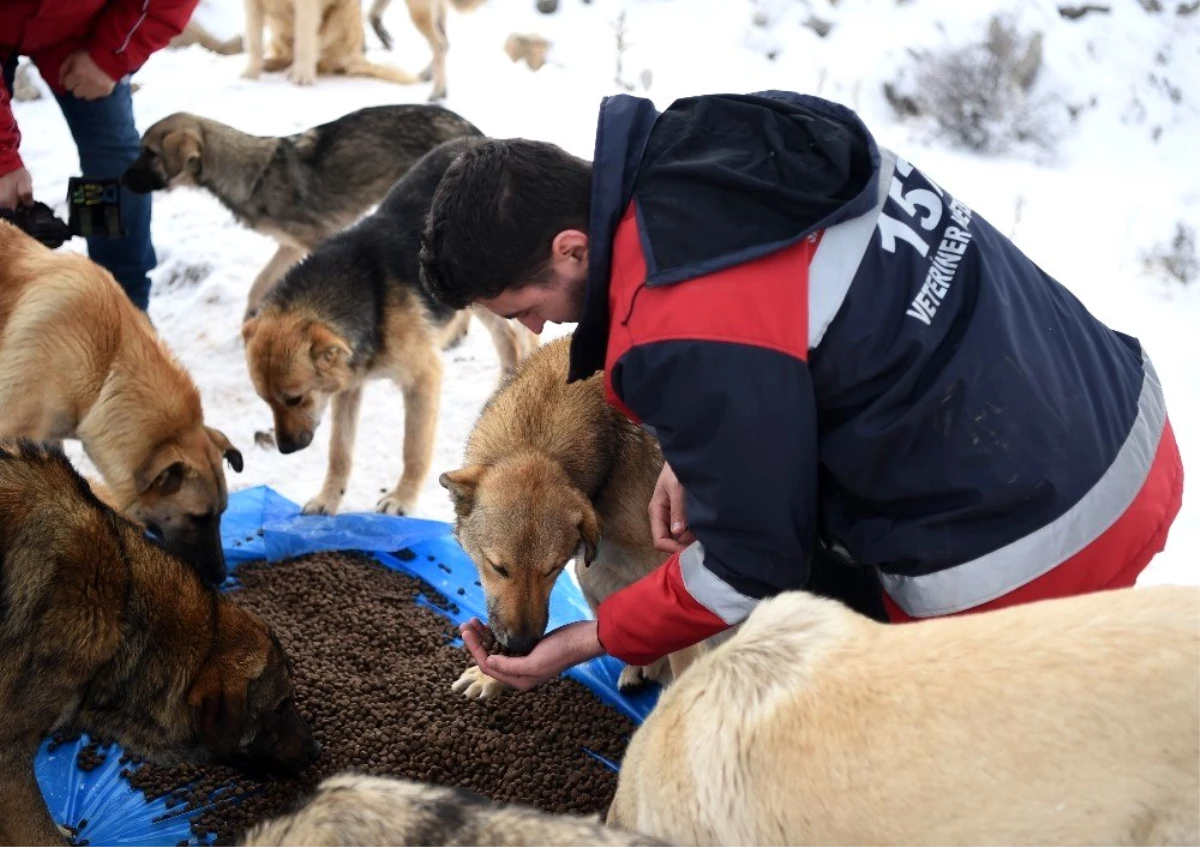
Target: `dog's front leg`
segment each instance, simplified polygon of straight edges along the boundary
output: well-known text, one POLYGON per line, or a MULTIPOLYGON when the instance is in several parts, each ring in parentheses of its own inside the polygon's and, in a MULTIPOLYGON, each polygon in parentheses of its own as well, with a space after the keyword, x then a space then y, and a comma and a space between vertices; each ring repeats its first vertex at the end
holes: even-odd
POLYGON ((288 78, 297 85, 310 85, 316 83, 319 51, 319 32, 321 24, 321 16, 317 0, 294 0, 294 27, 293 31, 294 53, 292 65, 288 73, 288 78))
POLYGON ((439 355, 431 349, 424 362, 413 370, 401 385, 405 406, 405 427, 403 451, 404 467, 396 488, 377 502, 377 511, 387 514, 403 515, 412 511, 432 464, 442 381, 443 364, 439 355))
POLYGON ((352 466, 353 452, 363 388, 361 384, 334 395, 332 400, 330 453, 326 479, 319 494, 303 507, 303 514, 336 514, 345 492, 352 466))
POLYGON ((262 0, 244 0, 245 25, 246 29, 245 38, 245 45, 248 59, 246 67, 242 74, 245 79, 258 79, 263 69, 264 43, 263 39, 264 19, 262 0))
POLYGON ((624 692, 638 689, 652 682, 657 682, 664 685, 670 681, 671 677, 670 673, 671 667, 668 658, 664 657, 647 666, 640 666, 628 665, 621 670, 618 679, 618 690, 624 692))
POLYGON ((0 844, 21 845, 63 845, 67 843, 62 833, 55 824, 38 787, 34 773, 32 752, 18 761, 17 750, 5 751, 0 760, 0 844))

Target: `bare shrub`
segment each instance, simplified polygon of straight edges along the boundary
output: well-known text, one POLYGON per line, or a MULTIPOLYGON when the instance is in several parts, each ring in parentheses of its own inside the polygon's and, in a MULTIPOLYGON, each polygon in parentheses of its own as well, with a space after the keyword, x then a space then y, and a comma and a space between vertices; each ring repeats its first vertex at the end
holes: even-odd
POLYGON ((1032 90, 1042 66, 1042 33, 1022 37, 1010 19, 998 16, 991 19, 986 40, 938 52, 928 51, 913 54, 912 84, 890 83, 884 86, 885 95, 900 117, 929 117, 938 132, 957 145, 979 152, 1002 152, 1017 144, 1025 144, 1051 151, 1061 134, 1062 116, 1055 97, 1035 95, 1032 90))
POLYGON ((1175 234, 1167 243, 1157 245, 1143 255, 1143 261, 1149 270, 1187 285, 1200 278, 1200 257, 1197 250, 1197 235, 1195 229, 1181 221, 1177 223, 1175 234))

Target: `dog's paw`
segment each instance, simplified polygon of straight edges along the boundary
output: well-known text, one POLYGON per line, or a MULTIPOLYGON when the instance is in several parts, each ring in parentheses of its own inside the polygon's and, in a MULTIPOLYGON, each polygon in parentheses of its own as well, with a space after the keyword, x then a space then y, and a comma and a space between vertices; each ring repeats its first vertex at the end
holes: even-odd
POLYGON ((622 692, 638 689, 654 682, 659 682, 669 665, 666 659, 661 659, 647 666, 626 666, 621 672, 618 679, 618 690, 622 692))
POLYGON ((316 68, 302 67, 294 63, 289 69, 287 73, 287 78, 294 84, 303 86, 316 84, 317 78, 317 73, 316 68))
POLYGON ((470 699, 489 700, 498 696, 509 688, 506 684, 484 674, 478 666, 471 666, 465 670, 459 678, 451 686, 452 692, 461 694, 470 699))
POLYGON ((414 509, 416 502, 416 497, 412 495, 405 495, 392 491, 377 501, 376 511, 384 514, 402 516, 408 514, 414 509))
POLYGON ((445 100, 447 96, 447 89, 444 87, 439 88, 435 87, 429 96, 428 102, 433 103, 439 103, 445 100))
POLYGON ((336 515, 340 502, 340 498, 334 497, 321 493, 307 502, 302 509, 302 513, 306 515, 336 515))
POLYGON ((250 62, 241 74, 241 77, 245 79, 254 80, 259 78, 263 70, 263 66, 261 62, 250 62))

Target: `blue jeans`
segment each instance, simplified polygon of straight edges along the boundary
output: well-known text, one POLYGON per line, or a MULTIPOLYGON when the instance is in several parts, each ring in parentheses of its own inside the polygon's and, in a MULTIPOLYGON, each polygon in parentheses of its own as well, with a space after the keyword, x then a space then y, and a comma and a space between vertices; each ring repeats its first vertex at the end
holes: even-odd
MULTIPOLYGON (((55 95, 77 146, 82 176, 93 178, 117 178, 139 156, 140 138, 133 115, 130 83, 127 78, 120 82, 109 96, 88 102, 68 94, 55 95)), ((139 195, 121 187, 121 222, 127 234, 118 238, 88 237, 88 257, 110 271, 135 305, 142 310, 147 309, 151 284, 147 274, 158 263, 150 235, 151 194, 139 195)), ((11 93, 16 69, 15 57, 4 64, 4 82, 11 93)))

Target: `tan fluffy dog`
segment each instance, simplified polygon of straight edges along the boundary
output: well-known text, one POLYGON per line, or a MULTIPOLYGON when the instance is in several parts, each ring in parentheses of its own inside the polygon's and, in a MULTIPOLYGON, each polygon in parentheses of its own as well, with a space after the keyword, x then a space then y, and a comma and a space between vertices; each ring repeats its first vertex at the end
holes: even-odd
MULTIPOLYGON (((512 378, 487 403, 468 439, 464 467, 442 474, 439 481, 450 492, 456 508, 455 536, 475 563, 486 598, 488 626, 506 651, 527 654, 546 631, 550 593, 569 561, 573 559, 582 594, 594 612, 606 597, 653 571, 667 556, 653 547, 647 509, 663 460, 656 441, 605 401, 602 375, 567 384, 570 338, 560 338, 531 353, 512 378)), ((471 698, 491 698, 508 687, 471 666, 453 686, 471 698)), ((626 667, 618 685, 627 688, 648 680, 667 681, 665 660, 646 667, 626 667)), ((669 656, 670 672, 677 677, 702 647, 696 646, 669 656)))
POLYGON ((242 842, 245 847, 337 845, 341 847, 377 847, 434 844, 456 847, 470 845, 493 845, 497 847, 517 847, 521 845, 649 845, 662 843, 644 836, 604 827, 595 816, 549 814, 529 807, 495 804, 476 794, 464 790, 406 780, 343 774, 323 780, 315 794, 297 811, 265 823, 250 831, 242 842))
POLYGON ((1196 844, 1200 838, 1200 587, 1160 587, 1110 591, 964 616, 897 625, 878 624, 831 600, 796 591, 762 603, 729 642, 698 661, 665 695, 629 744, 608 822, 681 844, 1196 844))
MULTIPOLYGON (((315 84, 318 75, 335 74, 372 77, 401 84, 411 84, 434 76, 435 84, 431 100, 445 97, 444 59, 446 50, 444 0, 408 0, 409 10, 414 23, 431 45, 434 59, 429 69, 418 77, 396 67, 372 62, 364 56, 364 36, 361 0, 245 0, 247 66, 242 76, 256 79, 264 71, 288 70, 288 78, 297 85, 315 84), (264 54, 263 26, 269 27, 272 34, 269 56, 264 54)), ((386 4, 374 14, 373 23, 381 18, 386 4)))
POLYGON ((210 582, 223 580, 226 572, 218 525, 228 502, 222 457, 240 472, 243 458, 219 430, 205 426, 199 393, 185 370, 158 337, 146 316, 134 307, 109 273, 80 254, 51 251, 10 224, 0 222, 0 435, 55 441, 77 437, 104 480, 107 501, 163 538, 168 549, 187 560, 210 582))

